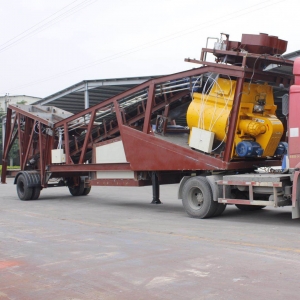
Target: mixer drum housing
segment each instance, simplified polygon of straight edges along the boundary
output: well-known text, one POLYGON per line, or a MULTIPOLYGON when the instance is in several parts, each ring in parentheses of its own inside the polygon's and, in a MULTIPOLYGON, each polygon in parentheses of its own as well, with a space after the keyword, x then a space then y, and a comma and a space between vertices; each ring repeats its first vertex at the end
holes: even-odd
MULTIPOLYGON (((257 156, 274 156, 280 142, 283 132, 283 124, 275 115, 277 106, 274 103, 273 90, 271 86, 264 84, 244 83, 234 141, 235 146, 232 153, 232 157, 246 157, 240 156, 236 148, 239 143, 246 141, 254 145, 258 144, 262 150, 250 152, 253 157, 257 152, 257 156)), ((195 128, 214 133, 214 144, 226 143, 227 131, 230 120, 230 114, 235 93, 236 87, 236 81, 223 78, 217 78, 214 82, 211 88, 208 92, 198 93, 193 93, 193 99, 187 111, 187 123, 190 129, 195 128)))

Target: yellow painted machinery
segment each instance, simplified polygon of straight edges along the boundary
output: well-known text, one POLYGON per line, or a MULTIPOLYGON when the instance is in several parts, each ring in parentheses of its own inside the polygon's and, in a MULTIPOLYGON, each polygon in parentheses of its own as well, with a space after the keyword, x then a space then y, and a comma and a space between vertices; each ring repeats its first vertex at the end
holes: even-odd
MULTIPOLYGON (((244 83, 237 125, 235 133, 234 146, 231 157, 249 157, 262 156, 264 157, 282 154, 280 149, 284 148, 284 143, 280 142, 283 132, 283 126, 280 120, 276 117, 275 113, 277 108, 274 102, 272 87, 266 84, 262 84, 244 83)), ((211 139, 216 147, 221 144, 226 142, 227 132, 230 119, 230 115, 236 88, 236 81, 223 78, 214 79, 211 88, 207 87, 208 92, 205 92, 205 86, 202 93, 193 93, 193 99, 187 111, 187 122, 190 129, 191 127, 190 142, 191 144, 197 134, 196 140, 203 140, 202 143, 207 144, 207 140, 211 139)), ((200 143, 199 150, 206 152, 213 152, 212 143, 207 147, 202 148, 200 143)))

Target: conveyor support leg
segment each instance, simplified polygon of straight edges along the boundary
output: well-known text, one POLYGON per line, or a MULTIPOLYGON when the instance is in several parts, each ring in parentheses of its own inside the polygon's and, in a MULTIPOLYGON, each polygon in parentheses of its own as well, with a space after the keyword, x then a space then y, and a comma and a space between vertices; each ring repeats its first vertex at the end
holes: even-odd
POLYGON ((158 178, 156 172, 152 172, 152 184, 153 198, 151 204, 162 204, 162 203, 159 198, 159 185, 158 178))

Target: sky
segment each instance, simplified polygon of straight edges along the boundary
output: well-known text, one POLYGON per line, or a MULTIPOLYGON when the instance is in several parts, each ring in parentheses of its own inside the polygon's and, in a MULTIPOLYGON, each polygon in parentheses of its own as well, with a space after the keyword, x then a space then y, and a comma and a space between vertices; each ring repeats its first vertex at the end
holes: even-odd
POLYGON ((184 62, 185 57, 200 59, 201 48, 206 46, 207 37, 220 37, 220 33, 230 34, 230 40, 239 41, 243 33, 252 34, 266 33, 288 41, 287 53, 300 50, 298 0, 254 0, 250 1, 224 0, 205 1, 199 0, 126 0, 51 0, 0 0, 0 26, 1 30, 0 41, 0 96, 9 95, 26 95, 44 98, 83 80, 131 77, 169 74, 197 67, 200 65, 184 62))

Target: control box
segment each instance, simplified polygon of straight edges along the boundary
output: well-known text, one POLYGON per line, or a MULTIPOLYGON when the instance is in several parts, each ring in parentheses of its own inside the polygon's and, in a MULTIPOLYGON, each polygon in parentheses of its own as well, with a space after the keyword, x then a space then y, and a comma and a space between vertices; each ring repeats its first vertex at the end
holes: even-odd
POLYGON ((58 163, 65 163, 66 161, 66 156, 63 151, 63 149, 53 149, 51 152, 51 160, 53 164, 58 163))

